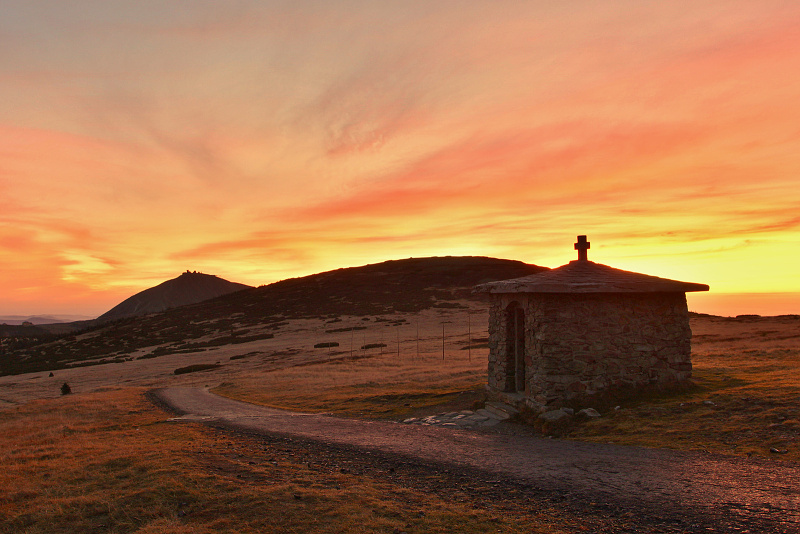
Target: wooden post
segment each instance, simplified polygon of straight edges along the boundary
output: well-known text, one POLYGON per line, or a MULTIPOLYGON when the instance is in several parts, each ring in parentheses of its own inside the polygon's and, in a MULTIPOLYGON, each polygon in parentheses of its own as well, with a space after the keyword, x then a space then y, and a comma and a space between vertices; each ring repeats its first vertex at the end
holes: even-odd
POLYGON ((471 315, 469 310, 467 311, 468 319, 468 361, 471 362, 471 315))
POLYGON ((400 327, 398 324, 396 327, 397 352, 398 362, 400 359, 400 338, 399 333, 400 327))
POLYGON ((442 361, 445 361, 445 324, 443 321, 442 326, 442 361))
POLYGON ((419 318, 417 318, 416 327, 416 357, 418 361, 420 357, 419 346, 419 318))

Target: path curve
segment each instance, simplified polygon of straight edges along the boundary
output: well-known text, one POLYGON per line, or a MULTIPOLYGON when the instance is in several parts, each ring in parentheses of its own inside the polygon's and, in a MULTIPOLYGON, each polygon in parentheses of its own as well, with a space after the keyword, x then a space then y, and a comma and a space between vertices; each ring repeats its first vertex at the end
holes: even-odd
POLYGON ((588 443, 387 422, 358 420, 277 410, 220 397, 200 388, 175 387, 154 390, 152 394, 182 416, 173 420, 207 422, 255 432, 293 437, 378 451, 382 453, 476 469, 523 482, 544 491, 571 494, 590 502, 610 502, 627 509, 720 518, 729 526, 758 527, 758 532, 800 533, 800 465, 761 458, 746 459, 713 454, 588 443))

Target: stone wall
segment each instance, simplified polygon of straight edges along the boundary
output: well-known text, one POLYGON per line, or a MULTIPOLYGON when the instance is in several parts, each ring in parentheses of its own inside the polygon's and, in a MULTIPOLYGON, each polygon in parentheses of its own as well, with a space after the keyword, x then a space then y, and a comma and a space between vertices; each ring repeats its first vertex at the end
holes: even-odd
POLYGON ((609 388, 638 386, 681 381, 691 377, 690 343, 691 335, 685 293, 549 294, 495 295, 490 312, 490 345, 488 385, 490 391, 499 392, 513 388, 506 380, 509 354, 506 339, 506 310, 512 302, 519 303, 525 314, 525 387, 524 396, 530 400, 529 405, 540 406, 593 395, 609 388))

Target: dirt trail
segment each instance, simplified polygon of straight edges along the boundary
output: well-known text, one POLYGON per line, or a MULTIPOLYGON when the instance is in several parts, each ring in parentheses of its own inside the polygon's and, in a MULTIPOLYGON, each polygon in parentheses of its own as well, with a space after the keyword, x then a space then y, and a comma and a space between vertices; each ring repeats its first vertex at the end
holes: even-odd
POLYGON ((154 390, 154 396, 182 415, 179 420, 206 422, 258 433, 287 436, 381 453, 488 473, 523 483, 545 493, 569 494, 572 499, 586 504, 605 503, 640 515, 702 518, 705 532, 761 532, 800 533, 800 465, 765 459, 748 459, 709 454, 542 439, 537 437, 348 419, 276 410, 219 397, 199 388, 176 387, 154 390))

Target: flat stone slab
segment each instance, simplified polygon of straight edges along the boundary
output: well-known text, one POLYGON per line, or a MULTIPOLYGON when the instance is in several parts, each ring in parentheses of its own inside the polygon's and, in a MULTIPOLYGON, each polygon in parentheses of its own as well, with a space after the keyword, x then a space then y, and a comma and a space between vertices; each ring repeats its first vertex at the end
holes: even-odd
POLYGON ((493 414, 497 417, 502 420, 508 419, 517 415, 519 412, 517 409, 507 404, 499 402, 487 402, 485 409, 493 414))
POLYGON ((477 424, 478 427, 492 427, 502 422, 501 420, 493 418, 490 418, 486 420, 478 423, 477 424))
POLYGON ((474 423, 477 423, 485 421, 489 419, 490 419, 490 417, 477 414, 472 414, 474 415, 470 415, 463 418, 462 421, 466 421, 474 423))
MULTIPOLYGON (((489 428, 507 420, 520 412, 508 404, 497 402, 487 402, 486 407, 474 411, 470 410, 465 410, 458 412, 449 412, 427 416, 423 418, 410 417, 401 422, 414 425, 455 427, 466 429, 473 428, 489 428)), ((550 421, 554 421, 563 417, 571 417, 566 411, 561 409, 542 414, 541 418, 550 421)), ((594 417, 594 415, 585 414, 590 417, 594 417)))
POLYGON ((486 409, 480 409, 476 411, 466 410, 459 412, 450 412, 418 418, 413 417, 403 420, 402 423, 416 425, 457 427, 462 428, 477 428, 494 426, 504 420, 509 418, 507 414, 501 412, 505 417, 486 409))

